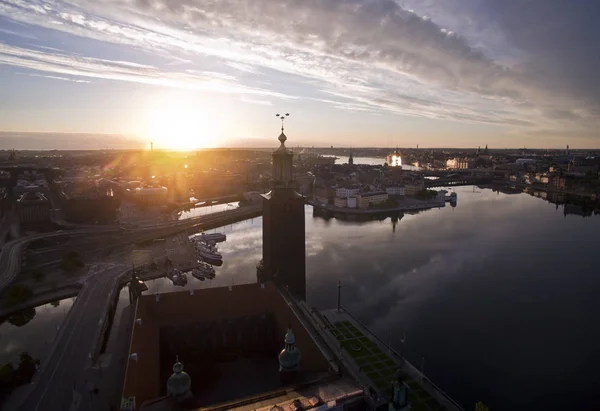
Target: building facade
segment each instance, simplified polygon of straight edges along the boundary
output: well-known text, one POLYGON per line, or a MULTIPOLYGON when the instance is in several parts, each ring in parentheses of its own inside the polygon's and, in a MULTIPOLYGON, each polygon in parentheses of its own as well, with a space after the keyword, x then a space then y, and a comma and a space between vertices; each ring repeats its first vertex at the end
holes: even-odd
POLYGON ((373 192, 363 193, 358 196, 358 208, 365 209, 363 208, 368 208, 374 205, 382 203, 389 199, 388 193, 382 191, 373 192))
POLYGON ((348 204, 348 198, 344 197, 336 197, 334 200, 334 206, 337 207, 342 208, 346 208, 348 204))
POLYGON ((446 167, 449 169, 469 169, 474 168, 475 164, 476 163, 472 160, 467 158, 456 158, 452 159, 448 159, 446 163, 446 167))
POLYGON ((405 187, 402 185, 393 185, 395 186, 390 186, 386 187, 386 191, 389 196, 396 197, 404 197, 405 195, 405 187))
POLYGON ((17 213, 20 223, 38 223, 50 221, 50 203, 44 194, 37 192, 26 192, 17 201, 17 213))
POLYGON ((305 262, 305 215, 304 210, 305 198, 296 192, 296 186, 293 171, 293 152, 285 146, 286 137, 283 130, 279 136, 280 146, 272 155, 272 170, 271 191, 263 196, 263 257, 262 274, 265 279, 271 279, 278 284, 287 288, 290 293, 303 300, 306 298, 305 262))
POLYGON ((352 187, 348 188, 344 187, 337 187, 335 193, 336 197, 342 198, 346 198, 352 196, 356 196, 359 192, 359 188, 357 187, 352 187))
POLYGON ((424 189, 424 184, 422 183, 413 183, 411 184, 406 184, 405 187, 405 195, 408 196, 413 196, 424 189))

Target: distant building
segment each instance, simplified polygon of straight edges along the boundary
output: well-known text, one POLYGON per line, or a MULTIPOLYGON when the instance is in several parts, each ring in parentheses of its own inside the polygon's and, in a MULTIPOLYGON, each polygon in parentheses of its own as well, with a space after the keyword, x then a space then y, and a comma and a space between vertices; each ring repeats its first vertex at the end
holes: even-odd
POLYGON ((1 170, 0 171, 0 187, 7 187, 12 186, 12 184, 11 173, 7 171, 1 170))
POLYGON ((414 182, 409 184, 405 184, 405 195, 408 196, 413 196, 424 189, 424 183, 422 182, 414 182))
POLYGON ((446 167, 449 169, 470 169, 475 167, 475 161, 472 160, 467 158, 456 158, 452 159, 448 159, 446 163, 446 167))
POLYGON ((50 220, 50 202, 44 194, 39 192, 28 192, 21 195, 21 196, 17 201, 17 213, 20 223, 35 223, 46 222, 50 220))
POLYGON ((381 191, 377 191, 375 192, 362 193, 357 196, 358 202, 358 208, 368 208, 374 205, 382 203, 389 199, 388 193, 381 191))
POLYGON ((352 196, 347 198, 347 206, 348 208, 352 208, 354 209, 358 207, 358 199, 356 196, 352 196))
POLYGON ((131 199, 137 203, 141 204, 150 205, 158 205, 166 203, 168 200, 168 189, 165 187, 139 187, 132 191, 131 199))
POLYGON ((386 187, 386 191, 389 196, 392 197, 404 197, 405 195, 405 187, 402 185, 392 185, 394 186, 390 186, 386 187))
POLYGON ((399 152, 397 148, 395 151, 387 155, 386 159, 386 163, 391 167, 401 167, 402 165, 402 161, 400 152, 399 152))
POLYGON ((341 198, 345 198, 356 195, 360 192, 359 187, 352 187, 348 188, 344 187, 337 187, 335 193, 336 197, 341 198))
POLYGON ((515 163, 519 165, 532 165, 536 163, 536 161, 535 159, 527 158, 518 158, 515 163))
POLYGON ((188 177, 186 173, 182 172, 176 172, 169 177, 169 185, 168 189, 169 195, 169 200, 176 203, 183 202, 189 202, 190 198, 190 194, 188 184, 188 177))
POLYGON ((348 198, 346 197, 337 197, 334 199, 334 203, 335 207, 344 208, 346 208, 348 204, 348 198))

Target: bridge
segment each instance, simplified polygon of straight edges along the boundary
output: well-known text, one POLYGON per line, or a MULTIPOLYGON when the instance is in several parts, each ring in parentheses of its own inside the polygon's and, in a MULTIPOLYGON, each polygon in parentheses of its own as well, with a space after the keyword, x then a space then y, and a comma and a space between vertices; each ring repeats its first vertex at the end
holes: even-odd
POLYGON ((179 221, 159 223, 135 228, 126 228, 119 226, 80 228, 72 230, 62 230, 57 232, 40 234, 16 239, 5 244, 0 254, 0 292, 14 281, 21 268, 21 254, 28 243, 39 239, 79 235, 120 234, 122 239, 119 243, 132 243, 164 237, 183 232, 191 231, 206 230, 233 223, 262 215, 262 206, 247 206, 179 221))
POLYGON ((214 205, 219 204, 234 202, 243 200, 243 196, 240 194, 232 194, 234 195, 223 196, 204 199, 198 199, 192 203, 196 207, 202 207, 214 205))

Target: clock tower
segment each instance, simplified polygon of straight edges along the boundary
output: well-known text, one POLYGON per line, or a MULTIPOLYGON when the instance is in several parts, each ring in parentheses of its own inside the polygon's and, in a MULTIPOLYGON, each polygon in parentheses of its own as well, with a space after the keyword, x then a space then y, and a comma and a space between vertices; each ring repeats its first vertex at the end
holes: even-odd
POLYGON ((273 280, 276 284, 286 287, 291 294, 303 300, 306 298, 305 251, 305 198, 296 192, 296 183, 293 171, 293 152, 285 146, 287 138, 284 132, 283 121, 290 114, 278 115, 282 122, 281 133, 278 138, 280 147, 272 153, 272 177, 270 185, 271 191, 263 196, 263 278, 273 280))

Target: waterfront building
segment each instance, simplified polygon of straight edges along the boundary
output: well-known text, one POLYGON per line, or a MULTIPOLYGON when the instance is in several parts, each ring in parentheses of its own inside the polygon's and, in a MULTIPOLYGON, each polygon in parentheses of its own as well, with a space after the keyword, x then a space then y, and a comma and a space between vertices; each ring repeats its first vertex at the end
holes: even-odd
POLYGON ((470 169, 475 167, 475 163, 473 160, 466 158, 453 158, 446 161, 446 167, 449 169, 470 169))
POLYGON ((395 148, 397 149, 393 152, 387 155, 386 159, 386 163, 391 167, 401 167, 402 165, 401 155, 397 148, 395 148))
POLYGON ((424 189, 424 183, 422 182, 413 182, 409 184, 405 184, 405 195, 408 196, 413 196, 424 189))
POLYGON ((358 202, 358 208, 368 208, 386 201, 389 199, 388 193, 381 191, 375 191, 371 192, 363 193, 357 196, 358 202))
POLYGON ((389 196, 392 197, 404 197, 405 195, 405 187, 402 185, 392 185, 394 186, 390 186, 386 187, 386 191, 389 196))
POLYGON ((337 197, 334 199, 334 203, 335 207, 344 208, 346 208, 348 205, 348 198, 344 197, 337 197))
POLYGON ((305 275, 305 221, 304 212, 305 198, 296 192, 296 184, 293 173, 293 152, 284 145, 287 139, 282 124, 281 133, 278 138, 281 146, 272 153, 272 170, 271 191, 263 196, 263 261, 262 280, 273 280, 278 284, 288 287, 291 293, 301 299, 305 299, 305 292, 306 286, 305 275))
POLYGON ((352 208, 354 209, 358 207, 358 200, 357 196, 352 196, 347 198, 347 206, 348 208, 352 208))
POLYGON ((351 187, 337 187, 335 193, 336 197, 342 198, 346 198, 352 196, 354 196, 358 194, 360 190, 358 186, 353 186, 351 187))

